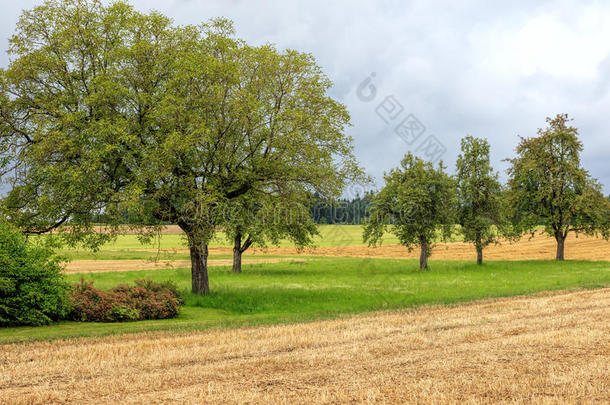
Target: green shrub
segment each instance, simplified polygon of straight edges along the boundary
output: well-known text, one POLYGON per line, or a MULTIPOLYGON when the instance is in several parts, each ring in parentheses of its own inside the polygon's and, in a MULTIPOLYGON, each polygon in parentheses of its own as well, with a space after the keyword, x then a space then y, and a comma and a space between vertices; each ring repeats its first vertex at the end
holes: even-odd
POLYGON ((139 320, 139 313, 137 309, 126 306, 120 305, 113 305, 110 311, 109 315, 112 320, 118 322, 139 320))
POLYGON ((75 284, 68 294, 71 311, 67 318, 78 321, 113 322, 153 319, 164 319, 178 316, 182 301, 174 283, 156 283, 150 280, 136 280, 134 285, 120 285, 108 291, 104 291, 94 287, 92 282, 87 282, 83 278, 79 283, 75 284))
POLYGON ((65 299, 68 286, 61 273, 60 259, 56 257, 49 247, 32 243, 20 232, 12 226, 0 220, 0 326, 12 326, 25 325, 36 326, 48 324, 53 321, 61 319, 66 314, 65 299))

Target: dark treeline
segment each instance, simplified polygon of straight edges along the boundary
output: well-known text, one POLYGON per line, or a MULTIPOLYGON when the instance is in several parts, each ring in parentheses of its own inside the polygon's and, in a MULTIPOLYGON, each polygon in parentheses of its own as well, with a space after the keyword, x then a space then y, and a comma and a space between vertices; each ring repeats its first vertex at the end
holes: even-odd
MULTIPOLYGON (((372 194, 368 193, 362 197, 358 195, 353 199, 343 198, 336 200, 328 200, 317 194, 310 197, 309 206, 309 211, 311 219, 317 224, 342 224, 359 225, 363 224, 368 217, 372 194)), ((130 224, 141 224, 144 222, 142 217, 136 212, 131 212, 124 210, 122 216, 123 218, 122 223, 127 225, 130 224)), ((104 214, 97 214, 91 218, 93 223, 106 223, 108 220, 104 214)), ((155 222, 148 225, 171 225, 174 223, 168 222, 155 222)))
POLYGON ((370 195, 358 196, 352 199, 345 198, 332 201, 323 198, 319 195, 315 195, 311 198, 310 209, 310 215, 316 224, 362 224, 369 215, 368 209, 371 203, 370 195))

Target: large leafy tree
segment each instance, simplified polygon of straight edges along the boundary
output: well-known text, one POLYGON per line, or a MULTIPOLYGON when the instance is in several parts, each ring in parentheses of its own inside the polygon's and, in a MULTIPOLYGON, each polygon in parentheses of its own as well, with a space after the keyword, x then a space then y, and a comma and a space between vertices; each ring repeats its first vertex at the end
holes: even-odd
POLYGON ((441 161, 436 168, 430 163, 408 153, 403 159, 399 168, 392 169, 385 177, 385 185, 381 191, 373 196, 370 211, 370 217, 365 225, 363 239, 373 246, 381 241, 386 228, 396 236, 401 244, 406 246, 410 251, 418 245, 420 249, 420 269, 424 270, 428 269, 427 259, 431 254, 439 229, 444 238, 450 237, 454 227, 455 181, 445 171, 441 161))
POLYGON ((512 164, 508 171, 509 176, 507 196, 512 210, 512 217, 517 235, 526 232, 534 233, 538 225, 543 225, 546 233, 555 238, 557 243, 556 260, 564 260, 565 241, 569 232, 582 233, 593 235, 600 234, 607 239, 610 235, 610 204, 601 191, 601 186, 581 165, 580 156, 582 145, 578 138, 578 130, 571 125, 567 114, 559 114, 552 118, 547 118, 548 127, 538 131, 538 137, 522 138, 516 150, 518 156, 508 161, 512 164))
POLYGON ((502 190, 498 179, 498 175, 491 166, 489 152, 489 143, 484 139, 467 136, 461 140, 461 152, 458 157, 456 163, 457 197, 457 221, 460 225, 465 240, 474 244, 477 254, 477 263, 482 265, 483 257, 483 249, 488 245, 497 241, 499 234, 498 230, 503 228, 504 223, 501 194, 502 190))
POLYGON ((249 195, 280 195, 286 188, 299 195, 315 191, 332 196, 339 195, 346 180, 360 173, 353 157, 351 139, 343 133, 350 119, 345 107, 325 94, 331 85, 311 56, 290 50, 282 53, 270 46, 252 47, 233 37, 232 25, 226 20, 215 20, 197 27, 174 27, 169 19, 156 13, 141 14, 122 1, 106 7, 99 0, 50 1, 22 15, 10 44, 11 64, 0 75, 0 142, 4 175, 14 184, 2 207, 27 232, 43 232, 57 228, 68 241, 96 245, 124 230, 120 223, 126 211, 136 211, 141 222, 132 226, 144 237, 151 235, 151 226, 167 222, 177 223, 186 235, 191 254, 193 292, 206 294, 209 290, 207 267, 208 243, 227 218, 226 211, 236 199, 249 195), (106 233, 96 233, 91 219, 101 213, 106 220, 106 233))

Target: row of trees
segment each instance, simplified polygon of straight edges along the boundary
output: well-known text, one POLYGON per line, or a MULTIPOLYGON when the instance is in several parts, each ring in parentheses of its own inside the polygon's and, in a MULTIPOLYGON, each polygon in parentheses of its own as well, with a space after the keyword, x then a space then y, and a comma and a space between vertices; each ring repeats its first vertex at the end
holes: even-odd
POLYGON ((372 200, 370 221, 365 225, 364 240, 374 245, 381 242, 384 232, 388 229, 395 234, 401 243, 411 249, 417 245, 420 249, 420 269, 428 269, 427 260, 440 230, 442 238, 448 238, 454 230, 454 224, 459 224, 465 241, 473 243, 477 253, 477 263, 482 264, 483 249, 491 243, 497 243, 500 237, 516 239, 527 233, 533 234, 540 225, 544 225, 544 231, 556 239, 557 245, 556 260, 564 260, 565 240, 570 232, 610 237, 610 201, 602 194, 601 185, 581 166, 580 155, 582 148, 577 129, 570 125, 567 114, 560 114, 553 118, 547 118, 548 127, 540 130, 537 137, 522 138, 516 150, 518 156, 508 160, 511 164, 508 183, 505 188, 499 183, 497 174, 490 165, 488 140, 466 136, 461 143, 461 152, 456 163, 456 176, 449 176, 441 162, 437 167, 410 154, 405 155, 400 168, 391 170, 385 177, 386 185, 372 200))

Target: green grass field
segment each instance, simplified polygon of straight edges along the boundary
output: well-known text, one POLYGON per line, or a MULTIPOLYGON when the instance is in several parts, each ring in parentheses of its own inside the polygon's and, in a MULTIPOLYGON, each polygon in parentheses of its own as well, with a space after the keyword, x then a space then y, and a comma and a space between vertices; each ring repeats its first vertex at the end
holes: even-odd
MULTIPOLYGON (((489 262, 479 267, 472 262, 446 261, 430 261, 431 271, 420 272, 415 260, 360 259, 356 258, 308 258, 306 263, 290 262, 244 266, 244 274, 232 274, 227 266, 211 268, 210 275, 212 295, 204 297, 188 294, 182 314, 177 319, 113 324, 64 322, 39 328, 24 327, 0 329, 0 342, 89 336, 162 330, 182 331, 313 320, 371 311, 413 307, 423 305, 448 304, 486 298, 526 294, 549 290, 606 287, 610 285, 610 263, 569 261, 561 263, 549 261, 489 262)), ((188 291, 190 284, 190 269, 163 269, 147 271, 86 274, 85 279, 94 280, 98 287, 105 288, 143 278, 161 281, 169 279, 176 281, 183 290, 188 291)), ((74 274, 68 277, 70 281, 77 281, 82 275, 74 274)))

